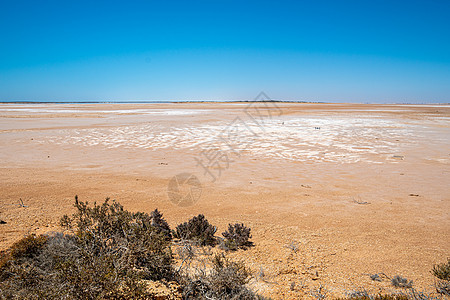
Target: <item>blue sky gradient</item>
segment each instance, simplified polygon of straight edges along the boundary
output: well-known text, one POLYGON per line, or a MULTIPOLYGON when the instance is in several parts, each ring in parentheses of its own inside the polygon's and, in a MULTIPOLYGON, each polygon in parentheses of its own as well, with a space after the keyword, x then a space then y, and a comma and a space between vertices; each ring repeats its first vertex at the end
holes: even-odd
POLYGON ((450 1, 219 1, 23 1, 0 1, 0 101, 34 100, 39 101, 214 100, 250 100, 263 90, 273 99, 308 101, 396 103, 450 102, 450 1))

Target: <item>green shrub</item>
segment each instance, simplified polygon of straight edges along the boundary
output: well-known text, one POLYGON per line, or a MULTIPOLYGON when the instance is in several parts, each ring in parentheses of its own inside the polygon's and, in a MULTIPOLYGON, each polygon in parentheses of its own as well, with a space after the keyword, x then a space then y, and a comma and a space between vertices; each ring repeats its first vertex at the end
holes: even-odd
POLYGON ((217 229, 215 226, 211 225, 205 217, 201 214, 198 215, 192 218, 187 222, 178 225, 174 233, 174 237, 180 239, 192 241, 198 245, 203 246, 209 245, 210 246, 214 246, 218 243, 214 235, 217 229))

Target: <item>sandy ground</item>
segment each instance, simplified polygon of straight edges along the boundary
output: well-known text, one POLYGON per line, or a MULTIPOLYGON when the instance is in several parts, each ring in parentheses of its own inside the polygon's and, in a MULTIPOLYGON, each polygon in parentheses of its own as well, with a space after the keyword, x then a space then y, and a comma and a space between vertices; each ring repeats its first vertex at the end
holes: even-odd
MULTIPOLYGON (((331 294, 342 295, 362 286, 373 291, 392 291, 389 281, 375 282, 367 275, 382 272, 390 276, 401 275, 413 281, 418 290, 433 291, 433 278, 430 271, 433 264, 445 261, 450 254, 450 106, 315 104, 268 104, 199 104, 0 104, 0 216, 7 224, 0 225, 0 249, 4 249, 27 233, 42 233, 58 230, 58 220, 64 214, 73 212, 73 198, 76 194, 83 200, 100 202, 106 197, 117 199, 128 209, 149 212, 158 207, 172 226, 202 212, 222 233, 230 222, 243 222, 252 228, 254 247, 249 250, 236 252, 232 256, 243 259, 259 278, 250 281, 253 289, 276 299, 295 299, 323 285, 331 294), (195 174, 202 186, 200 199, 193 193, 194 205, 180 207, 169 200, 168 183, 172 177, 181 173, 195 174), (295 244, 299 251, 289 249, 289 244, 295 244), (21 198, 26 208, 17 204, 21 198)), ((189 185, 183 185, 183 191, 189 192, 189 185)))

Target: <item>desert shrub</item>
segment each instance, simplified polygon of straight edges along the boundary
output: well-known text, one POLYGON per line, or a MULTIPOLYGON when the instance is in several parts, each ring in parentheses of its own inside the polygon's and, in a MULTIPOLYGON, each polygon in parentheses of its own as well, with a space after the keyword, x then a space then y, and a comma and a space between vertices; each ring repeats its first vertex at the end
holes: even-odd
POLYGON ((325 288, 325 287, 320 284, 319 287, 311 291, 310 290, 310 294, 314 299, 319 300, 328 299, 330 291, 325 288))
POLYGON ((448 281, 439 281, 435 283, 436 292, 442 295, 450 296, 450 282, 448 281))
POLYGON ((72 216, 64 216, 60 223, 74 234, 56 234, 39 237, 30 236, 13 245, 8 253, 9 259, 0 269, 0 277, 5 280, 0 281, 0 298, 30 298, 107 299, 127 298, 131 299, 150 298, 151 294, 145 290, 144 280, 162 280, 169 281, 179 279, 174 269, 170 243, 170 229, 158 211, 150 215, 143 213, 132 213, 127 211, 118 203, 113 201, 110 205, 108 198, 102 205, 91 206, 75 198, 76 213, 72 216))
POLYGON ((210 281, 212 284, 216 293, 220 295, 228 295, 240 289, 240 287, 246 284, 251 274, 249 270, 245 266, 242 262, 238 262, 232 261, 223 255, 218 255, 218 254, 213 257, 212 265, 213 267, 210 277, 210 281))
POLYGON ((23 238, 11 246, 11 257, 14 259, 27 258, 31 258, 38 254, 42 249, 49 239, 46 236, 42 235, 37 236, 33 234, 23 238))
POLYGON ((183 289, 183 299, 206 299, 207 295, 211 294, 211 289, 206 279, 207 278, 196 278, 186 277, 184 278, 183 289))
MULTIPOLYGON (((29 262, 36 258, 43 250, 48 240, 46 236, 41 235, 37 236, 33 235, 29 235, 16 242, 6 251, 2 251, 0 259, 0 282, 7 281, 16 276, 25 284, 32 285, 39 275, 38 273, 29 262)), ((1 291, 1 284, 0 289, 1 291)))
POLYGON ((251 232, 250 234, 251 229, 247 227, 242 224, 237 223, 228 225, 228 230, 222 233, 225 239, 224 241, 226 248, 230 250, 246 249, 253 244, 249 240, 251 237, 251 232))
POLYGON ((450 281, 450 258, 448 258, 446 263, 437 264, 433 266, 432 273, 434 276, 442 280, 450 281))
POLYGON ((233 261, 222 255, 217 254, 211 259, 212 267, 209 273, 203 269, 199 276, 193 277, 186 277, 183 290, 183 299, 245 299, 251 300, 260 299, 267 299, 262 296, 256 294, 245 286, 246 285, 252 273, 245 267, 244 263, 233 261))
POLYGON ((70 220, 70 224, 76 224, 68 227, 77 227, 76 235, 78 243, 83 246, 82 254, 87 261, 94 260, 101 256, 103 261, 99 261, 100 265, 106 264, 109 268, 113 267, 120 275, 136 268, 140 278, 150 280, 170 279, 173 275, 172 260, 172 255, 167 233, 159 224, 167 225, 160 214, 158 222, 154 222, 152 216, 145 213, 132 213, 124 210, 122 205, 114 201, 111 205, 108 198, 101 206, 94 203, 94 207, 89 207, 87 203, 80 202, 76 199, 75 205, 77 211, 70 220))
POLYGON ((175 230, 173 236, 180 239, 192 241, 198 245, 203 246, 209 245, 210 246, 216 246, 217 241, 214 235, 217 229, 215 226, 211 225, 205 217, 201 214, 192 218, 187 222, 178 225, 175 230))
POLYGON ((28 236, 11 246, 11 248, 6 252, 8 257, 4 257, 6 263, 0 267, 0 296, 8 299, 37 298, 53 298, 66 296, 67 294, 63 287, 64 283, 59 276, 56 267, 58 257, 69 257, 70 253, 73 249, 64 245, 60 248, 60 238, 69 241, 61 234, 57 235, 41 236, 28 236))
POLYGON ((446 263, 437 264, 433 266, 432 273, 438 280, 435 284, 436 291, 440 294, 450 296, 450 258, 448 258, 446 263))
MULTIPOLYGON (((265 299, 245 287, 251 274, 242 262, 234 262, 222 255, 215 256, 211 263, 211 268, 203 270, 194 276, 191 271, 182 276, 174 268, 171 246, 172 233, 189 247, 183 247, 187 261, 194 255, 191 245, 213 245, 217 242, 214 236, 216 229, 201 214, 178 226, 173 233, 160 212, 156 210, 149 214, 140 212, 134 213, 124 210, 123 206, 116 202, 107 200, 100 205, 79 201, 77 196, 74 205, 77 211, 72 215, 61 218, 61 224, 67 231, 37 236, 28 236, 14 244, 8 250, 0 252, 0 299, 152 299, 156 297, 151 287, 153 282, 181 289, 185 299, 265 299), (171 285, 170 281, 176 281, 176 285, 171 285)), ((237 235, 246 228, 242 225, 232 232, 237 235)))
MULTIPOLYGON (((6 266, 11 260, 11 252, 9 248, 8 250, 4 250, 0 251, 0 273, 1 275, 1 270, 6 267, 6 266)), ((0 277, 0 281, 2 280, 0 277)))
POLYGON ((163 217, 162 213, 155 209, 155 210, 151 212, 150 216, 152 221, 152 226, 154 226, 157 230, 165 235, 167 239, 171 240, 172 236, 170 227, 167 222, 163 217))
POLYGON ((363 295, 364 293, 360 295, 359 296, 357 292, 355 295, 349 295, 348 298, 340 298, 336 300, 340 300, 348 299, 357 300, 409 300, 408 296, 399 294, 378 295, 371 295, 367 294, 363 295))
POLYGON ((364 289, 360 290, 356 290, 352 291, 349 293, 347 293, 347 298, 352 299, 370 299, 370 296, 368 292, 364 289))
POLYGON ((335 300, 346 300, 344 299, 351 300, 349 299, 356 300, 438 300, 438 298, 419 292, 413 289, 411 289, 406 292, 402 292, 390 294, 370 294, 365 290, 360 290, 354 291, 348 294, 347 298, 339 298, 335 300))
POLYGON ((405 278, 398 275, 395 275, 391 280, 391 282, 394 287, 405 288, 412 288, 413 284, 413 281, 407 281, 409 280, 405 278))

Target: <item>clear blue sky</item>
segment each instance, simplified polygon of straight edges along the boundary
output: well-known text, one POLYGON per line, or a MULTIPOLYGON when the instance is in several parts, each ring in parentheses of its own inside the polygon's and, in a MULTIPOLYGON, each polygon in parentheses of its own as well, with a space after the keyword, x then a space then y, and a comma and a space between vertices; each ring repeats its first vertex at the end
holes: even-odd
POLYGON ((246 1, 209 0, 205 1, 40 1, 0 0, 0 101, 29 100, 51 101, 154 100, 249 100, 263 90, 273 99, 343 102, 450 102, 450 1, 246 1))

